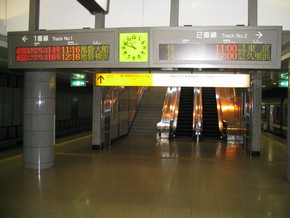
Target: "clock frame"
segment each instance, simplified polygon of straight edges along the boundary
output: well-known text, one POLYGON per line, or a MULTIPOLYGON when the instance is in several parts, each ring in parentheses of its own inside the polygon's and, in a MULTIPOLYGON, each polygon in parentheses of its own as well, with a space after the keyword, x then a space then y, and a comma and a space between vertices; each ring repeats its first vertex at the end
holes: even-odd
POLYGON ((148 62, 148 32, 132 32, 130 33, 120 33, 119 36, 119 61, 122 62, 148 62))

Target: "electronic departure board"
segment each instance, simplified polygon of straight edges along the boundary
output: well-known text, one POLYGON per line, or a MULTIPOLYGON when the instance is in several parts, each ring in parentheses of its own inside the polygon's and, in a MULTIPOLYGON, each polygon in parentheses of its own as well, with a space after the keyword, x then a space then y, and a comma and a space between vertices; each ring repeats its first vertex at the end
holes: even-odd
POLYGON ((61 61, 67 61, 65 62, 74 61, 110 61, 110 45, 106 44, 102 45, 77 45, 57 46, 35 47, 16 47, 16 57, 15 62, 40 62, 44 61, 48 62, 61 61))
POLYGON ((159 44, 159 60, 176 61, 174 60, 183 61, 258 61, 271 61, 271 44, 159 44))
POLYGON ((130 69, 141 68, 145 69, 176 68, 220 68, 243 69, 279 69, 281 65, 281 51, 282 27, 277 27, 233 26, 235 27, 146 27, 89 29, 75 30, 42 31, 28 32, 16 32, 8 33, 8 68, 23 69, 41 68, 45 69, 54 68, 84 68, 107 69, 125 68, 130 69))
POLYGON ((150 67, 192 68, 235 68, 258 69, 279 69, 281 64, 281 38, 282 31, 281 27, 256 27, 239 26, 235 27, 164 27, 151 29, 151 51, 152 49, 150 67))
POLYGON ((9 45, 13 45, 9 55, 9 65, 15 68, 99 68, 116 67, 117 55, 115 52, 118 38, 117 37, 117 29, 112 29, 108 30, 104 29, 93 29, 95 30, 86 29, 84 30, 58 31, 53 32, 49 31, 37 31, 32 33, 28 32, 18 33, 14 33, 9 36, 9 45))

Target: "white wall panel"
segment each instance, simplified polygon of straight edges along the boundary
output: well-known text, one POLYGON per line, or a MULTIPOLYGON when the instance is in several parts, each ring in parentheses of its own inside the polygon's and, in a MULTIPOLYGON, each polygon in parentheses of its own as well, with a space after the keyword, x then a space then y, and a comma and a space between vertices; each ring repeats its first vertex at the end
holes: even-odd
POLYGON ((110 0, 109 14, 107 15, 106 16, 106 27, 134 27, 143 26, 144 21, 143 16, 144 18, 144 0, 110 0))
POLYGON ((283 26, 283 30, 290 30, 290 0, 258 0, 258 25, 274 25, 283 26))
POLYGON ((84 8, 77 0, 40 0, 40 29, 49 29, 47 30, 56 29, 80 29, 86 27, 94 28, 95 17, 89 13, 89 11, 84 8))
POLYGON ((106 27, 127 27, 150 26, 169 26, 170 16, 170 4, 171 0, 121 0, 123 1, 117 0, 110 0, 110 4, 109 13, 106 17, 106 27))
POLYGON ((196 26, 217 26, 232 25, 242 24, 247 25, 248 21, 247 12, 248 0, 180 0, 179 15, 179 26, 189 25, 196 26))
MULTIPOLYGON (((180 0, 179 17, 179 25, 207 26, 244 24, 247 25, 248 21, 247 9, 248 0, 180 0)), ((110 0, 109 14, 106 17, 106 27, 122 27, 145 26, 169 26, 170 6, 171 0, 110 0)), ((86 9, 75 0, 41 0, 40 11, 40 29, 74 29, 86 27, 94 28, 94 16, 89 13, 86 9)), ((29 11, 29 0, 0 0, 0 33, 5 34, 6 31, 24 31, 28 30, 29 11)), ((258 25, 282 25, 284 30, 290 30, 290 0, 258 0, 258 25)))
POLYGON ((2 35, 6 35, 6 19, 7 15, 6 13, 7 9, 6 11, 7 3, 6 5, 7 1, 5 0, 0 0, 0 34, 2 35))
MULTIPOLYGON (((26 31, 28 30, 29 16, 29 0, 7 0, 7 26, 7 32, 12 31, 26 31)), ((4 0, 0 0, 2 1, 4 0)))

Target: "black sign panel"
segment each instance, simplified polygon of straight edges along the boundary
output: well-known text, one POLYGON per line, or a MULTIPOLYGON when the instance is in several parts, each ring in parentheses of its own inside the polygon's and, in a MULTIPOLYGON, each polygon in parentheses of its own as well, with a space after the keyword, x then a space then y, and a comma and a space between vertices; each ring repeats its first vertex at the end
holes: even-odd
POLYGON ((24 32, 14 32, 8 34, 9 61, 9 68, 27 69, 40 68, 94 68, 98 69, 127 68, 210 68, 255 69, 279 69, 281 64, 281 51, 282 27, 256 27, 238 26, 236 27, 150 27, 94 29, 72 30, 46 31, 24 32))
POLYGON ((166 27, 162 28, 151 28, 151 48, 152 50, 150 66, 155 67, 191 68, 235 68, 258 69, 275 69, 280 68, 281 62, 281 37, 282 31, 281 27, 177 27, 169 28, 166 27))
POLYGON ((81 30, 59 31, 45 31, 9 33, 8 40, 9 38, 9 67, 12 68, 99 68, 116 67, 116 62, 117 58, 116 53, 117 37, 117 33, 116 29, 95 29, 93 30, 81 30))

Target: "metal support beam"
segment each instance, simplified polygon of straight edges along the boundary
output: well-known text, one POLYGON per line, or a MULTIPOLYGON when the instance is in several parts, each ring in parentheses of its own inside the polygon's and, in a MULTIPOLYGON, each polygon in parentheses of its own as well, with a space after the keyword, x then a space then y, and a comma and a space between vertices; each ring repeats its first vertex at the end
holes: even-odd
POLYGON ((105 28, 105 14, 101 13, 97 13, 95 16, 95 28, 105 28))
POLYGON ((39 18, 40 4, 40 0, 30 0, 29 15, 29 31, 32 31, 39 30, 39 18))
POLYGON ((259 0, 248 0, 248 26, 257 26, 258 24, 257 18, 258 10, 258 5, 257 1, 259 0))
POLYGON ((170 25, 171 27, 178 26, 179 16, 179 0, 171 0, 171 4, 170 19, 170 25))
MULTIPOLYGON (((286 163, 286 179, 290 181, 290 132, 288 129, 287 134, 287 146, 286 163)), ((290 111, 290 103, 289 99, 290 95, 290 86, 288 85, 288 96, 287 115, 288 113, 287 120, 287 125, 289 128, 290 124, 290 115, 289 117, 290 111)), ((288 75, 290 74, 289 65, 290 67, 290 58, 288 58, 288 75)), ((288 76, 288 83, 289 85, 290 83, 290 76, 288 76)))

